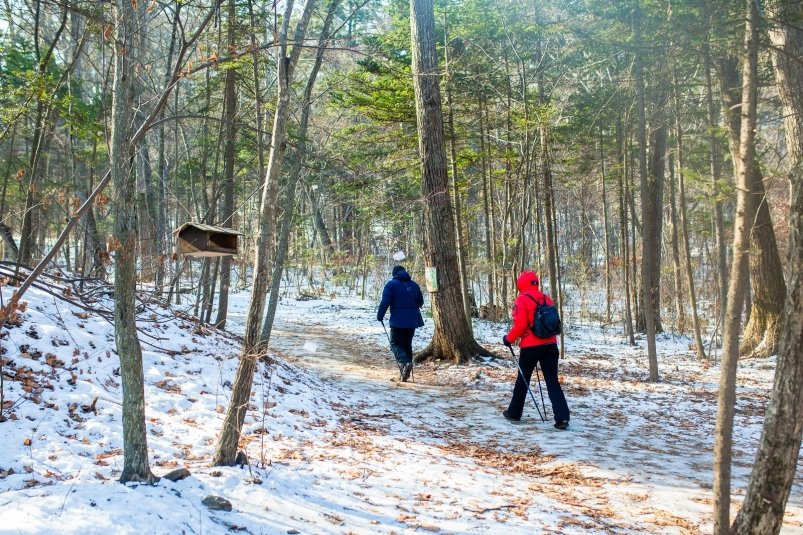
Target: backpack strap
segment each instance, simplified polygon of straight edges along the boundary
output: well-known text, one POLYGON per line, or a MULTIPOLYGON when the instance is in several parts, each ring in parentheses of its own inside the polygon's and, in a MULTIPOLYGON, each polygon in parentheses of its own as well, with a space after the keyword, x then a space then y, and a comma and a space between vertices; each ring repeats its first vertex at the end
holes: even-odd
POLYGON ((532 300, 537 306, 544 306, 547 304, 546 301, 546 295, 544 298, 544 302, 542 303, 538 303, 536 299, 530 295, 526 293, 522 294, 524 295, 532 300))

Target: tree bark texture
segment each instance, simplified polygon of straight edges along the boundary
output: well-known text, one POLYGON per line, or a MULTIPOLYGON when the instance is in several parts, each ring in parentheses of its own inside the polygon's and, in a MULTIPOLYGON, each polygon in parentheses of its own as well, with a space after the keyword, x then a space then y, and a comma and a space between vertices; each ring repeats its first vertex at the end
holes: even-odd
POLYGON ((799 1, 777 0, 767 4, 771 19, 776 21, 770 32, 770 39, 774 47, 773 62, 785 119, 785 134, 791 169, 792 195, 789 221, 790 227, 789 250, 789 282, 780 333, 778 358, 772 395, 766 414, 757 454, 743 504, 732 529, 734 534, 776 534, 780 532, 786 505, 794 477, 803 435, 803 179, 800 174, 803 160, 803 65, 799 62, 803 55, 803 31, 800 26, 786 22, 803 20, 803 7, 799 1))
MULTIPOLYGON (((740 348, 740 354, 751 356, 768 356, 776 353, 781 318, 786 291, 782 268, 761 170, 757 160, 755 165, 750 166, 748 178, 748 187, 754 199, 750 202, 755 206, 756 212, 751 230, 751 246, 749 264, 750 281, 752 292, 751 309, 740 348)), ((723 101, 731 151, 734 161, 738 158, 742 117, 738 114, 740 99, 738 95, 738 75, 734 62, 725 60, 719 64, 723 101)))
POLYGON ((149 468, 145 419, 144 379, 141 349, 137 333, 135 313, 135 295, 137 275, 137 258, 136 178, 134 172, 135 147, 132 143, 131 121, 135 95, 134 70, 138 56, 136 32, 141 31, 138 9, 144 9, 144 5, 136 8, 128 0, 116 0, 114 6, 115 29, 114 44, 115 49, 114 62, 111 145, 110 152, 112 182, 114 186, 115 223, 114 230, 117 246, 115 253, 114 306, 115 341, 120 363, 123 394, 123 410, 124 465, 119 482, 142 481, 151 482, 156 480, 149 468))
POLYGON ((654 242, 656 219, 660 219, 660 211, 655 214, 655 205, 656 191, 655 176, 649 173, 647 165, 646 98, 641 45, 641 21, 642 13, 640 3, 636 0, 636 11, 634 15, 634 30, 637 47, 635 62, 635 79, 637 96, 639 173, 640 178, 642 227, 642 311, 646 333, 650 381, 658 381, 659 375, 657 360, 655 310, 654 279, 660 279, 654 272, 655 249, 660 247, 654 242))
POLYGON ((464 363, 474 356, 490 354, 475 341, 464 316, 456 248, 455 229, 448 187, 448 181, 437 57, 436 53, 433 5, 435 0, 410 0, 411 35, 413 56, 412 65, 419 142, 418 147, 423 183, 424 205, 425 257, 427 265, 437 268, 438 291, 432 294, 432 305, 435 330, 432 342, 422 353, 416 356, 416 361, 428 357, 464 363))
POLYGON ((731 464, 737 364, 739 355, 739 336, 742 312, 748 280, 749 245, 751 228, 756 212, 755 199, 750 188, 750 175, 757 165, 755 147, 755 132, 757 103, 758 15, 754 0, 745 0, 747 18, 744 45, 743 84, 741 107, 740 141, 736 161, 737 201, 734 227, 733 256, 724 322, 720 385, 714 449, 714 535, 726 535, 730 532, 731 464))

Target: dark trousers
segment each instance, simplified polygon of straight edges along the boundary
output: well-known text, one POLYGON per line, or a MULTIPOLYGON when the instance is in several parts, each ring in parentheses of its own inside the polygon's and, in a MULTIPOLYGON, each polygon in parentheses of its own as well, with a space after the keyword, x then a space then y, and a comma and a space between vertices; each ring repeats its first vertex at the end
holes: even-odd
POLYGON ((396 359, 400 365, 412 363, 412 357, 413 353, 412 346, 412 342, 416 328, 407 328, 391 327, 391 344, 392 350, 396 359))
MULTIPOLYGON (((517 372, 517 378, 507 413, 514 418, 520 418, 522 414, 524 405, 528 396, 527 388, 536 365, 540 363, 556 422, 570 419, 570 412, 563 392, 558 379, 558 366, 559 352, 557 344, 548 344, 521 349, 519 361, 522 372, 517 372)), ((538 392, 533 389, 533 394, 537 396, 538 392)))

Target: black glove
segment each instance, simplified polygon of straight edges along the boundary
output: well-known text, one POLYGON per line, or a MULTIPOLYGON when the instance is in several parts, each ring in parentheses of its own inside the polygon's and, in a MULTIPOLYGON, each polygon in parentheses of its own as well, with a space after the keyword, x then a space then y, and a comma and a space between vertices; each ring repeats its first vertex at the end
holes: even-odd
POLYGON ((512 347, 512 343, 508 340, 506 334, 502 339, 503 344, 508 347, 512 347))

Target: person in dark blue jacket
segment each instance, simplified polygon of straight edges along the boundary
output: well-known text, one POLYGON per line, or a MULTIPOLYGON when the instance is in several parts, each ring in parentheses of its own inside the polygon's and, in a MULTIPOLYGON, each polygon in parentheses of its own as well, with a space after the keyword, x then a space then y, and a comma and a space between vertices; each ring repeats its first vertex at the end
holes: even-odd
POLYGON ((402 265, 397 265, 392 268, 392 278, 384 287, 377 313, 377 320, 383 322, 386 311, 390 308, 391 347, 400 368, 402 381, 406 382, 409 378, 413 368, 412 357, 412 342, 416 328, 425 325, 420 310, 424 303, 422 292, 418 284, 413 281, 402 265))

